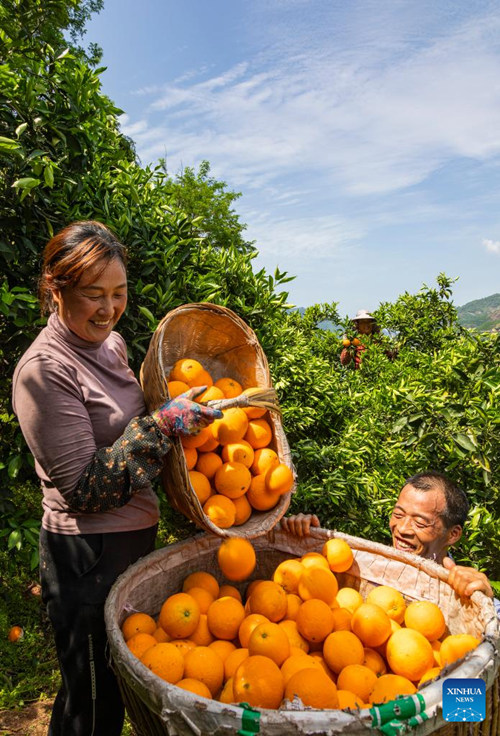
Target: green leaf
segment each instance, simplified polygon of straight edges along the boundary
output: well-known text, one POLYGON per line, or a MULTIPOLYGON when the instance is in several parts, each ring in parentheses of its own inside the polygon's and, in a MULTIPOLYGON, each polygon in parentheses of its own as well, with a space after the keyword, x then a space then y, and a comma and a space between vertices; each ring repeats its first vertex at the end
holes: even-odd
POLYGON ((20 144, 16 141, 12 139, 6 137, 0 136, 0 151, 14 151, 20 148, 20 144))
POLYGON ((22 543, 22 535, 19 529, 15 529, 10 533, 8 540, 8 551, 16 547, 18 550, 21 549, 22 543))
POLYGON ((470 438, 466 435, 462 433, 459 433, 453 436, 453 438, 456 443, 465 450, 471 453, 475 452, 476 448, 470 438))
POLYGON ((15 181, 12 185, 13 188, 21 189, 26 190, 30 190, 35 187, 39 186, 41 180, 37 178, 25 177, 27 178, 22 178, 15 181))
POLYGON ((143 306, 139 306, 139 310, 147 319, 150 323, 155 323, 155 325, 157 321, 156 319, 148 308, 143 306))

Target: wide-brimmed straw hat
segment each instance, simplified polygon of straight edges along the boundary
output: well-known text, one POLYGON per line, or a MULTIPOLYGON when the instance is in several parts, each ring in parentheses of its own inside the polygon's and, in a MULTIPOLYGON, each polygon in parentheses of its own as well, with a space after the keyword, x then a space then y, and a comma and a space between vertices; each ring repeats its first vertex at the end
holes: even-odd
POLYGON ((369 320, 376 321, 375 319, 367 310, 361 309, 356 313, 355 317, 352 318, 352 321, 365 320, 369 320))

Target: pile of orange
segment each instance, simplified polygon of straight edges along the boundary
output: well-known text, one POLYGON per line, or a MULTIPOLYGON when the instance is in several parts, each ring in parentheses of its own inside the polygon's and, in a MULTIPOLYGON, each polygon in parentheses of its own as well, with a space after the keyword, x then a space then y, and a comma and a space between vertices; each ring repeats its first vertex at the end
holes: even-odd
POLYGON ((326 542, 321 553, 311 552, 299 558, 286 559, 277 566, 271 579, 255 579, 247 585, 244 598, 232 582, 248 579, 256 568, 256 555, 250 541, 240 538, 229 538, 222 542, 217 555, 220 572, 230 583, 221 585, 213 574, 196 570, 185 578, 182 590, 166 598, 156 619, 145 613, 132 613, 122 624, 122 632, 129 648, 150 670, 169 682, 199 695, 226 703, 246 702, 254 707, 277 709, 284 699, 299 698, 305 706, 321 709, 367 708, 415 692, 422 683, 437 676, 442 668, 462 657, 480 642, 468 634, 447 635, 446 623, 440 608, 431 601, 406 602, 399 591, 387 585, 375 587, 363 598, 359 591, 346 587, 339 588, 336 573, 348 570, 353 561, 353 553, 345 540, 333 539, 326 542))
MULTIPOLYGON (((235 408, 223 410, 223 418, 216 421, 195 435, 181 438, 192 487, 206 515, 218 527, 227 528, 245 523, 249 518, 253 510, 266 511, 275 507, 282 495, 290 491, 294 481, 291 469, 280 461, 276 451, 270 447, 273 440, 272 425, 265 409, 255 407, 235 408)), ((195 400, 199 402, 238 397, 244 390, 243 386, 232 377, 223 377, 215 381, 199 361, 186 358, 176 361, 170 373, 168 382, 169 394, 173 398, 193 387, 207 385, 207 390, 195 400)))

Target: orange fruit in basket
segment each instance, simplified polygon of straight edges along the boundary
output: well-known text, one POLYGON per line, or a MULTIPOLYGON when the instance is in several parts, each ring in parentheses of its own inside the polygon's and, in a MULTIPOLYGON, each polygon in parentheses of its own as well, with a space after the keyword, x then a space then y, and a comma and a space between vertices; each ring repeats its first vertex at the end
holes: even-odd
POLYGON ((284 685, 286 686, 289 680, 294 674, 302 669, 307 669, 321 667, 318 660, 304 652, 301 654, 295 654, 288 657, 281 666, 281 672, 283 677, 284 685))
POLYGON ((289 492, 293 486, 294 482, 293 474, 290 468, 284 463, 280 463, 272 466, 265 472, 265 483, 267 492, 273 494, 283 495, 289 492))
POLYGON ((193 586, 189 588, 189 595, 195 599, 199 606, 201 614, 206 614, 209 607, 214 600, 212 593, 206 588, 199 586, 193 586))
POLYGON ((272 581, 265 580, 255 587, 250 596, 250 609, 251 613, 259 613, 267 617, 270 621, 275 623, 284 618, 287 610, 287 595, 281 586, 272 581))
POLYGON ((284 631, 288 638, 291 647, 295 647, 301 649, 307 653, 309 650, 309 644, 305 638, 299 633, 297 626, 296 621, 283 619, 277 625, 284 631))
POLYGON ((450 635, 443 640, 441 646, 439 653, 442 667, 452 663, 463 657, 469 651, 474 650, 481 641, 477 638, 468 634, 456 634, 454 635, 450 635))
POLYGON ((324 601, 313 598, 304 602, 300 607, 297 614, 296 622, 299 633, 309 642, 322 642, 332 632, 333 626, 333 615, 331 609, 324 601))
POLYGON ((301 557, 301 563, 305 569, 317 568, 321 568, 325 570, 329 571, 329 567, 327 561, 322 554, 315 552, 308 552, 301 557))
POLYGON ((335 576, 330 570, 325 570, 318 567, 312 567, 304 570, 298 584, 298 595, 305 601, 314 598, 324 601, 329 606, 335 603, 338 586, 335 576))
POLYGON ((235 586, 227 584, 220 585, 219 596, 217 597, 231 596, 242 602, 242 597, 240 592, 235 586))
POLYGON ((220 468, 216 471, 214 478, 214 484, 217 492, 230 498, 237 498, 245 494, 250 486, 252 478, 250 471, 242 463, 234 462, 227 462, 222 464, 220 468))
POLYGON ((436 666, 441 666, 441 660, 440 651, 442 643, 441 641, 434 641, 430 643, 433 650, 434 661, 436 666))
POLYGON ((223 418, 217 419, 209 426, 213 437, 222 445, 239 442, 244 437, 248 427, 248 418, 241 408, 235 407, 223 411, 223 418))
POLYGON ((231 676, 225 683, 218 700, 222 703, 226 704, 230 704, 234 702, 233 682, 233 678, 231 676))
POLYGON ((221 400, 225 398, 223 393, 220 389, 215 386, 210 386, 194 400, 198 403, 206 402, 214 400, 221 400))
POLYGON ((351 620, 351 626, 352 630, 361 640, 365 646, 370 647, 379 646, 385 642, 391 634, 391 627, 390 620, 386 612, 380 606, 370 603, 363 603, 354 613, 351 620))
POLYGON ((209 438, 201 445, 197 449, 198 453, 211 452, 215 451, 219 446, 218 440, 214 438, 214 437, 211 431, 209 438))
POLYGON ((282 701, 284 688, 282 675, 278 666, 269 658, 259 655, 247 657, 238 667, 233 678, 233 689, 236 702, 245 702, 254 707, 277 709, 282 701))
POLYGON ((416 693, 416 687, 411 681, 404 677, 394 674, 386 674, 379 677, 370 695, 370 702, 377 704, 388 702, 396 698, 401 695, 410 695, 416 693))
POLYGON ((234 674, 241 663, 249 656, 247 648, 236 648, 235 651, 230 653, 226 659, 224 663, 225 679, 228 679, 234 676, 234 674))
POLYGON ((182 381, 175 380, 173 381, 168 381, 167 384, 169 395, 171 399, 175 398, 183 393, 189 391, 190 387, 188 384, 182 381))
POLYGON ((292 593, 287 595, 287 610, 285 615, 285 619, 295 621, 297 616, 298 611, 303 601, 296 593, 292 593))
POLYGON ((289 679, 285 689, 285 698, 289 700, 293 700, 296 694, 306 706, 321 709, 334 709, 338 708, 338 703, 337 688, 333 681, 327 676, 321 668, 315 667, 302 669, 297 672, 289 679))
POLYGON ((178 640, 172 640, 171 642, 178 650, 184 656, 190 651, 196 648, 197 644, 193 641, 188 639, 182 639, 178 640))
POLYGON ((202 613, 200 617, 198 625, 194 631, 189 638, 192 641, 198 646, 208 646, 215 638, 210 631, 208 626, 207 615, 202 613))
POLYGON ((257 586, 261 583, 265 581, 264 580, 259 578, 254 580, 249 583, 246 589, 246 593, 245 594, 247 602, 251 595, 254 591, 257 586))
POLYGON ((339 701, 338 708, 343 710, 346 709, 354 709, 363 707, 364 703, 355 693, 345 690, 337 689, 338 703, 339 701))
POLYGON ((346 631, 338 631, 330 634, 326 639, 323 646, 323 655, 326 662, 329 667, 334 673, 339 674, 343 668, 351 664, 362 664, 364 660, 364 648, 362 642, 354 633, 346 631))
POLYGON ((266 447, 255 450, 254 459, 251 466, 251 472, 255 475, 265 474, 268 469, 273 465, 279 464, 279 458, 277 454, 273 449, 266 447))
POLYGON ((174 639, 183 639, 188 638, 195 630, 198 624, 200 616, 200 610, 198 604, 193 597, 186 593, 178 593, 169 596, 163 604, 159 616, 158 623, 165 632, 174 639))
POLYGON ((250 517, 252 513, 252 507, 249 502, 246 493, 238 498, 232 500, 236 510, 234 525, 237 526, 244 524, 250 517))
POLYGON ((141 662, 155 674, 169 683, 174 684, 182 678, 184 673, 184 657, 176 647, 170 643, 158 643, 154 646, 149 648, 141 657, 141 662))
POLYGON ((200 362, 194 359, 186 358, 182 358, 175 362, 169 376, 169 381, 180 381, 185 383, 192 387, 205 385, 210 386, 213 382, 211 378, 200 362), (207 381, 207 376, 209 380, 207 381))
POLYGON ((236 638, 238 634, 239 627, 245 616, 244 608, 241 602, 230 595, 225 597, 216 599, 209 608, 207 613, 209 629, 216 639, 232 640, 236 638))
POLYGON ((334 624, 334 631, 342 631, 340 630, 352 631, 351 627, 352 613, 348 609, 344 608, 334 608, 332 609, 334 624))
POLYGON ((153 636, 157 642, 167 642, 171 641, 171 638, 159 625, 153 634, 153 636))
POLYGON ((367 596, 366 602, 378 605, 385 611, 390 618, 401 624, 405 618, 406 603, 401 593, 393 587, 385 585, 379 585, 370 591, 367 596))
POLYGON ((339 688, 353 692, 364 702, 368 702, 371 693, 377 681, 377 676, 373 670, 368 667, 361 664, 351 664, 343 668, 339 674, 337 680, 337 684, 339 688))
POLYGON ((386 659, 389 666, 393 673, 403 676, 412 681, 418 681, 423 675, 428 670, 434 666, 434 659, 432 647, 427 639, 419 632, 412 629, 402 628, 392 634, 386 646, 386 659))
POLYGON ((212 649, 207 646, 198 646, 197 648, 187 653, 184 659, 184 673, 185 677, 193 678, 201 681, 207 686, 213 697, 219 691, 222 686, 224 678, 224 664, 220 656, 212 649))
POLYGON ((211 432, 210 425, 201 429, 197 434, 185 435, 180 436, 181 443, 184 448, 192 449, 197 448, 203 445, 207 440, 212 438, 211 432))
POLYGON ((248 419, 256 419, 263 418, 267 412, 266 408, 261 408, 253 406, 248 407, 243 407, 243 411, 247 414, 248 419))
POLYGON ((206 515, 212 522, 212 523, 220 528, 229 528, 234 524, 236 516, 236 510, 233 501, 225 496, 220 494, 216 494, 209 497, 203 506, 203 510, 206 515))
POLYGON ((231 537, 222 541, 217 551, 217 561, 220 569, 227 579, 233 581, 241 581, 249 577, 255 568, 256 564, 256 556, 254 548, 249 540, 239 537, 231 537))
POLYGON ((215 475, 218 469, 222 466, 223 462, 220 456, 214 452, 207 452, 203 453, 200 453, 195 467, 196 471, 201 473, 210 481, 215 475))
POLYGON ((184 456, 186 461, 187 469, 190 470, 194 469, 197 462, 198 456, 198 452, 196 448, 187 448, 183 447, 184 456))
POLYGON ((366 647, 364 649, 364 659, 362 664, 368 667, 378 676, 386 673, 387 669, 385 661, 381 654, 373 649, 366 647))
POLYGON ((424 674, 420 679, 418 683, 418 688, 420 688, 423 683, 433 679, 439 675, 441 671, 441 667, 437 666, 430 669, 426 672, 424 674))
POLYGON ((242 393, 243 389, 240 383, 234 379, 229 377, 224 377, 217 380, 214 385, 221 390, 225 398, 233 398, 240 395, 242 393))
POLYGON ((326 541, 323 547, 322 552, 328 562, 330 569, 335 572, 344 572, 350 568, 353 562, 353 554, 349 545, 345 540, 338 538, 334 538, 326 541))
POLYGON ((265 448, 271 441, 273 437, 271 427, 267 421, 263 419, 253 419, 248 422, 248 426, 243 438, 255 449, 265 448))
POLYGON ((190 470, 188 472, 190 483, 201 505, 205 503, 212 493, 210 482, 204 474, 196 470, 190 470))
POLYGON ((407 628, 415 629, 425 636, 430 642, 440 639, 446 630, 446 622, 443 613, 436 603, 429 601, 414 601, 407 606, 404 616, 404 621, 407 628))
POLYGON ((212 694, 206 684, 199 680, 192 678, 184 678, 176 683, 176 686, 180 688, 188 691, 205 698, 210 699, 212 698, 212 694))
POLYGON ((263 623, 269 623, 269 619, 261 614, 256 613, 252 614, 246 615, 239 628, 238 637, 241 647, 246 648, 248 647, 248 643, 250 636, 254 630, 258 626, 263 623))
POLYGON ((235 644, 227 640, 222 640, 216 639, 207 646, 219 655, 223 662, 224 662, 231 653, 236 650, 235 644))
POLYGON ((124 621, 121 627, 121 631, 126 642, 135 634, 141 632, 142 633, 153 634, 157 627, 155 620, 152 617, 145 613, 137 612, 128 616, 124 621))
POLYGON ((185 578, 183 582, 183 592, 189 592, 190 588, 195 587, 200 587, 208 590, 214 599, 218 597, 220 588, 217 579, 212 574, 205 571, 194 571, 185 578))
POLYGON ((363 602, 363 598, 357 590, 349 587, 344 587, 339 589, 336 598, 338 604, 340 608, 345 608, 353 614, 363 602))
POLYGON ((280 499, 280 494, 272 494, 268 492, 265 483, 265 475, 261 474, 253 477, 249 488, 247 492, 247 498, 250 504, 254 509, 262 511, 270 510, 276 506, 280 499))
POLYGON ((279 666, 281 666, 290 653, 290 643, 285 631, 279 627, 278 623, 266 622, 258 625, 251 633, 248 642, 249 656, 258 655, 262 655, 270 658, 279 666))
POLYGON ((240 440, 239 442, 227 444, 223 446, 221 455, 223 462, 235 462, 242 463, 245 467, 250 468, 254 460, 254 451, 250 444, 244 440, 240 440))
POLYGON ((304 569, 299 559, 287 559, 279 563, 274 572, 272 580, 282 586, 286 593, 296 593, 304 569))
POLYGON ((153 635, 141 632, 138 632, 128 639, 126 643, 128 648, 139 660, 145 652, 151 647, 159 643, 153 635))

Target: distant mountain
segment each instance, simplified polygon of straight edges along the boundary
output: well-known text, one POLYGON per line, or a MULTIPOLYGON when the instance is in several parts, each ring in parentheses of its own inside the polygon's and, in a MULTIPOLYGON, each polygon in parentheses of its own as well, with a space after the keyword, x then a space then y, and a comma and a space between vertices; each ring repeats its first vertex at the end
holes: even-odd
POLYGON ((484 298, 469 302, 464 305, 457 308, 459 321, 462 326, 484 332, 491 331, 500 331, 500 292, 484 298))

